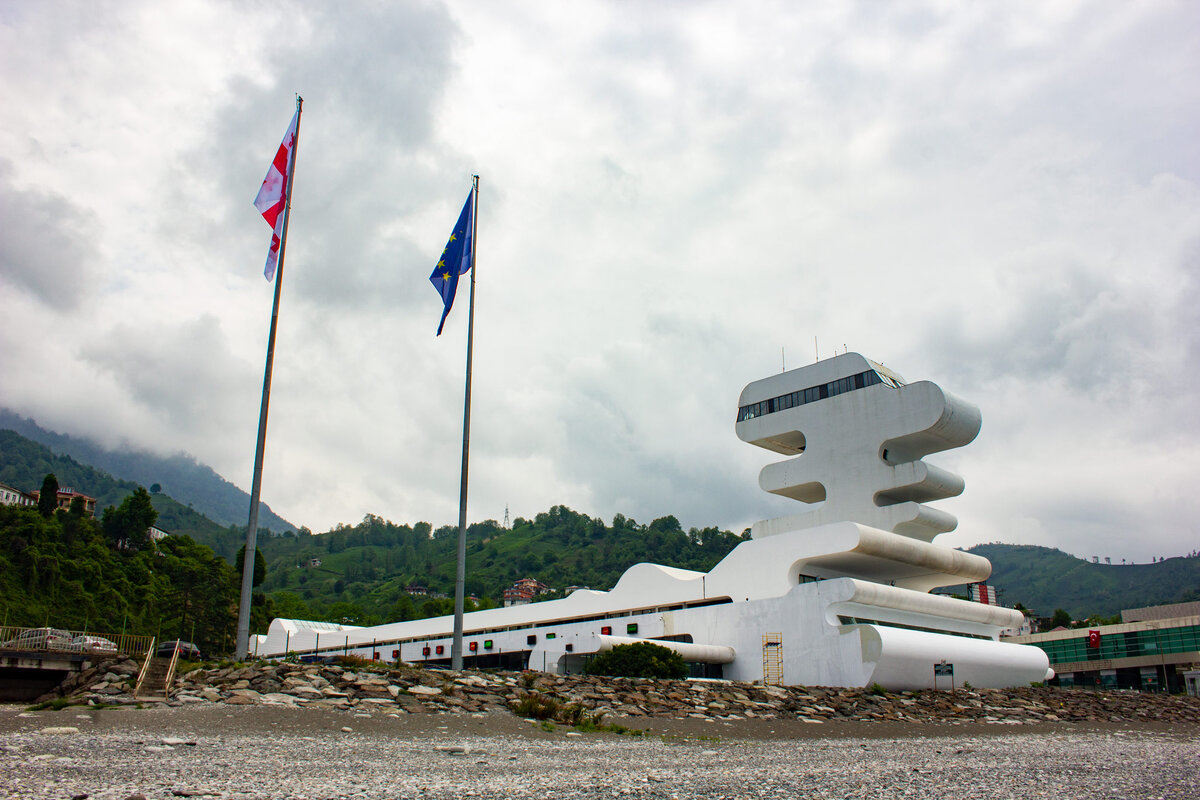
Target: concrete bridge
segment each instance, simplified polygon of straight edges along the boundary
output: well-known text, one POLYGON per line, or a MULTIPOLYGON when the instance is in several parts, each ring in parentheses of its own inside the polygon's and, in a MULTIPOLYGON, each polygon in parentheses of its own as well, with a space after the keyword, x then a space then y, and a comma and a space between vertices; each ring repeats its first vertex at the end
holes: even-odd
POLYGON ((0 702, 18 702, 32 700, 61 683, 69 673, 86 669, 99 659, 124 653, 140 657, 148 651, 153 637, 73 631, 46 627, 35 628, 4 627, 0 629, 0 702))

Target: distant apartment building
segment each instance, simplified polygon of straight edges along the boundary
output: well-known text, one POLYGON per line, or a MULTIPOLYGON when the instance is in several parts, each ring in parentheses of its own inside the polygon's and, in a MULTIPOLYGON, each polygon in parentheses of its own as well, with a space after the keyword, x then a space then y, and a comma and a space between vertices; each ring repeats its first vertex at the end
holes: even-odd
POLYGON ((35 504, 36 500, 28 494, 20 490, 2 483, 0 483, 0 504, 5 505, 31 506, 35 504))
POLYGON ((527 577, 518 580, 510 587, 503 591, 503 607, 508 607, 530 603, 538 595, 549 593, 552 589, 545 584, 532 578, 527 577))
MULTIPOLYGON (((95 517, 96 503, 96 499, 81 493, 75 491, 71 488, 67 487, 59 487, 57 494, 57 508, 65 510, 69 510, 73 500, 77 497, 82 499, 85 512, 90 516, 95 517)), ((35 490, 29 494, 36 505, 40 498, 40 490, 35 490)))

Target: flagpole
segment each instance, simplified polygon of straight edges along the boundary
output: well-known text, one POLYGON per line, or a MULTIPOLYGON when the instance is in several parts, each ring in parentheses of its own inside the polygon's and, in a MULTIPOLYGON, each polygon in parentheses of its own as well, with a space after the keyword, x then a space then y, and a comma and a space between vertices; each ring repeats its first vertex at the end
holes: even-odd
POLYGON ((473 327, 477 263, 476 257, 478 193, 479 175, 473 175, 472 201, 474 205, 472 212, 470 291, 466 371, 459 513, 459 526, 457 548, 457 564, 455 588, 454 623, 451 656, 451 668, 460 671, 463 667, 463 620, 465 596, 466 521, 468 488, 468 468, 473 346, 473 327))
POLYGON ((242 570, 242 576, 235 655, 238 660, 244 659, 248 653, 250 609, 256 551, 256 544, 266 430, 271 382, 288 226, 290 222, 291 197, 303 99, 297 94, 296 127, 289 160, 284 215, 275 278, 275 286, 262 395, 248 523, 242 570))

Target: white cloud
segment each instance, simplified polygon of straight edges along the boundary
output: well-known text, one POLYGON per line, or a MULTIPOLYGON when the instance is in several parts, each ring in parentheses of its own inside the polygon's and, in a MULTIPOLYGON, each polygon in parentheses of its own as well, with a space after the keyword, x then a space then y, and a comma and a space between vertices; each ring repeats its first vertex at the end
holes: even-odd
POLYGON ((61 430, 192 453, 244 487, 249 481, 272 288, 260 278, 269 230, 249 205, 300 92, 305 98, 264 478, 264 498, 287 518, 318 530, 373 513, 401 521, 453 522, 457 512, 467 285, 441 338, 434 338, 439 300, 426 280, 475 172, 481 180, 470 518, 533 515, 558 502, 599 517, 676 515, 686 525, 740 528, 790 505, 757 489, 757 469, 776 457, 737 441, 732 423, 740 387, 779 368, 782 348, 791 367, 846 345, 918 379, 928 378, 982 406, 985 430, 970 448, 930 458, 967 476, 967 493, 943 505, 963 521, 947 541, 1036 541, 1080 553, 1144 559, 1192 550, 1195 507, 1200 219, 1197 58, 1189 8, 1172 3, 939 4, 801 8, 785 3, 636 5, 602 2, 236 7, 219 3, 15 6, 0 13, 0 147, 11 165, 0 184, 5 240, 0 247, 0 404, 61 430), (70 312, 45 305, 63 282, 76 303, 70 312))

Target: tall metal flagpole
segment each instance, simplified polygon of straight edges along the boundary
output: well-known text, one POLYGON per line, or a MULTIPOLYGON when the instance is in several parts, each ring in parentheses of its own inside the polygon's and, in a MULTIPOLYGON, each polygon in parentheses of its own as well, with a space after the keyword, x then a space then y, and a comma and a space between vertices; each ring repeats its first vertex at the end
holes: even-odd
POLYGON ((259 421, 249 514, 243 564, 236 645, 236 658, 241 661, 248 654, 250 609, 256 549, 257 528, 270 389, 286 246, 295 163, 299 137, 302 97, 297 96, 297 123, 289 161, 283 224, 275 277, 275 286, 259 421))
POLYGON ((457 547, 457 565, 455 589, 454 622, 451 656, 451 666, 453 670, 461 670, 463 666, 463 656, 462 649, 465 584, 466 522, 468 486, 468 466, 471 400, 474 308, 477 264, 476 259, 478 193, 479 175, 473 175, 473 195, 471 246, 470 300, 468 330, 462 455, 459 512, 459 527, 457 547))

